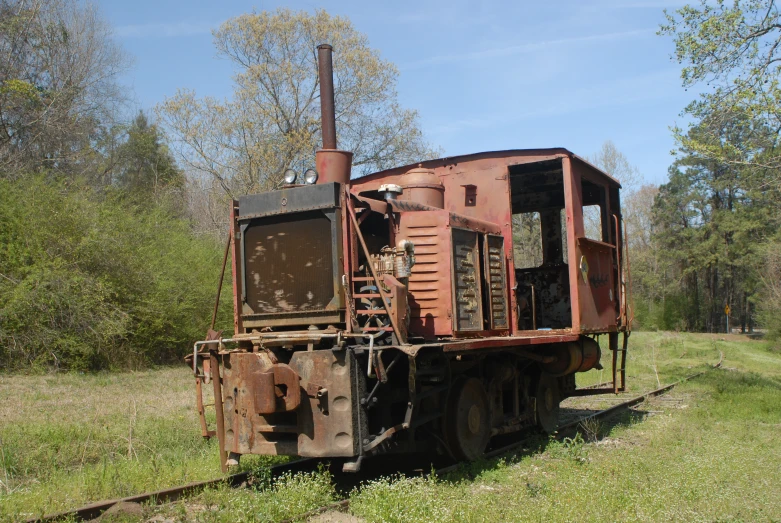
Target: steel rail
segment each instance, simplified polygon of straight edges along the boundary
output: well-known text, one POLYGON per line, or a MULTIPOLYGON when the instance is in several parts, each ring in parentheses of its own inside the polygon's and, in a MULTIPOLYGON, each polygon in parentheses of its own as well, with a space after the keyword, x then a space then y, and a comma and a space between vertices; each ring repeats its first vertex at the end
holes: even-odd
MULTIPOLYGON (((172 502, 198 493, 210 487, 215 487, 221 484, 227 484, 232 487, 238 487, 249 479, 249 472, 244 471, 215 479, 194 482, 179 486, 116 499, 100 501, 71 510, 28 519, 26 523, 48 523, 70 518, 77 521, 88 521, 96 518, 115 505, 122 503, 143 503, 151 501, 157 504, 172 502)), ((308 458, 277 465, 270 467, 272 477, 276 477, 286 472, 314 470, 321 460, 313 458, 308 458)))

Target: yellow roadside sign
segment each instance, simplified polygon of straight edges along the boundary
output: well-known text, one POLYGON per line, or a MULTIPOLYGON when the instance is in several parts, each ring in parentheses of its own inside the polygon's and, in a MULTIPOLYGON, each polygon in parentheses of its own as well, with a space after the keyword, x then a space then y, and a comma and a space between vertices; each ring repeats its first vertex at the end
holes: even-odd
POLYGON ((728 304, 726 305, 724 310, 726 315, 729 315, 730 313, 730 308, 728 304))

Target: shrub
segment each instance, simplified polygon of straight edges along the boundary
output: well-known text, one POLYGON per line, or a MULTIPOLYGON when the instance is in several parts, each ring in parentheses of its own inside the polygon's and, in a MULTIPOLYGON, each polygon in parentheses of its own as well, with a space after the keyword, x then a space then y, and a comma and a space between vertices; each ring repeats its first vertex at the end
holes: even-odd
MULTIPOLYGON (((11 370, 35 366, 90 370, 112 367, 131 367, 171 361, 185 355, 193 340, 202 336, 208 324, 221 261, 221 248, 213 239, 194 236, 187 221, 177 216, 169 204, 150 201, 142 205, 130 203, 120 192, 97 193, 84 185, 53 182, 40 176, 14 181, 0 181, 0 366, 11 370)), ((229 300, 223 300, 222 319, 230 317, 229 300)))

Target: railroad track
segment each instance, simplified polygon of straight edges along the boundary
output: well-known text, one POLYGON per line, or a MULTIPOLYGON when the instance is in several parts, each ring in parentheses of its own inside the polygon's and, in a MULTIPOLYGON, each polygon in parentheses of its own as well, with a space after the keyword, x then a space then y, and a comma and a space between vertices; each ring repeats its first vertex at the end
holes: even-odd
MULTIPOLYGON (((208 488, 223 484, 238 487, 250 480, 250 472, 241 472, 216 479, 189 483, 184 485, 122 498, 97 502, 73 510, 61 512, 27 520, 27 523, 49 523, 67 519, 79 521, 87 521, 97 518, 111 507, 123 503, 149 503, 160 504, 172 502, 197 494, 208 488)), ((583 422, 594 419, 604 419, 624 410, 640 404, 651 398, 665 394, 676 386, 706 373, 707 369, 667 385, 639 395, 605 409, 587 415, 558 427, 557 437, 562 438, 576 431, 583 422)), ((286 473, 309 472, 316 470, 322 461, 316 458, 297 460, 270 467, 270 476, 272 480, 286 473)), ((333 510, 345 510, 349 505, 349 497, 311 511, 298 515, 283 522, 288 523, 305 520, 316 515, 333 510)), ((490 450, 484 456, 488 459, 500 456, 520 447, 529 441, 527 437, 490 450)), ((434 469, 437 475, 443 475, 458 470, 460 462, 434 469)), ((720 353, 720 360, 710 368, 720 368, 724 353, 720 353)))

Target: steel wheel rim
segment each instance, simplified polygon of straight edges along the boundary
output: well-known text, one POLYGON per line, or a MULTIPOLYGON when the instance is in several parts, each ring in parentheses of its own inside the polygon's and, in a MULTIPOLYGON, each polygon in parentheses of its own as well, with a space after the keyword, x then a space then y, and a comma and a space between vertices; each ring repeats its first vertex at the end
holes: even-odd
POLYGON ((538 381, 535 393, 536 403, 536 414, 538 427, 547 433, 551 433, 555 431, 558 425, 558 420, 560 397, 558 387, 558 380, 548 374, 542 373, 538 381))
POLYGON ((474 378, 459 380, 453 387, 448 402, 445 424, 446 428, 445 434, 447 443, 454 458, 465 460, 477 460, 483 455, 490 436, 490 406, 487 394, 481 382, 474 378))

